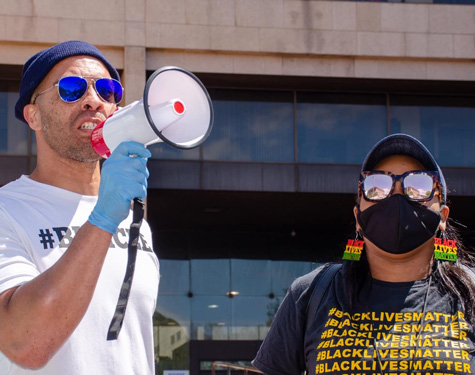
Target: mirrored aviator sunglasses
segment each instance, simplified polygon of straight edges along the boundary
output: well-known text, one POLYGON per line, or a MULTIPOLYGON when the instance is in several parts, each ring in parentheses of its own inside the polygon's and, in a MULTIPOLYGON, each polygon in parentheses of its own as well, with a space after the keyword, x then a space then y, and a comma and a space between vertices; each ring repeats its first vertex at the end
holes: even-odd
POLYGON ((56 85, 58 88, 58 92, 60 97, 64 102, 73 103, 81 99, 87 91, 89 85, 88 80, 93 81, 96 93, 101 97, 101 99, 109 103, 118 104, 122 100, 123 92, 123 88, 120 82, 111 78, 99 78, 97 79, 88 77, 72 76, 67 76, 60 79, 56 85))
POLYGON ((406 172, 400 175, 395 175, 390 172, 380 171, 365 171, 360 174, 360 180, 359 185, 363 196, 366 201, 377 202, 386 199, 393 193, 396 181, 401 180, 402 187, 404 195, 411 201, 421 202, 428 201, 432 199, 439 182, 439 174, 435 171, 425 171, 418 170, 406 172))

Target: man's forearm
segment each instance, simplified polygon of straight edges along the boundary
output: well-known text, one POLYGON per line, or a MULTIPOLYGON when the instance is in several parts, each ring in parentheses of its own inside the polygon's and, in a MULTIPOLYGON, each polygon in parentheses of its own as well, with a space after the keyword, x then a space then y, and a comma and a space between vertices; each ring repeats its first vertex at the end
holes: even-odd
POLYGON ((38 368, 44 366, 76 328, 84 315, 92 298, 110 243, 112 234, 86 222, 80 229, 68 249, 54 265, 34 279, 18 287, 5 292, 0 297, 0 350, 12 360, 21 366, 29 368, 38 368))

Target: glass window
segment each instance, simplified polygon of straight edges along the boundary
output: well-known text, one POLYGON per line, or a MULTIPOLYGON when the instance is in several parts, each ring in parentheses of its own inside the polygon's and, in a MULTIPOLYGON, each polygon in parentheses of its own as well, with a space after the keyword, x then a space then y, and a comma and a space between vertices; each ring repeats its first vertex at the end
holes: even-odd
POLYGON ((156 355, 158 355, 158 362, 157 367, 160 374, 164 370, 189 368, 189 351, 190 329, 190 298, 182 296, 164 296, 159 294, 157 302, 156 312, 154 316, 154 341, 156 345, 156 355))
POLYGON ((240 296, 268 296, 271 291, 271 260, 255 260, 235 259, 231 259, 231 265, 232 269, 231 274, 231 286, 232 292, 236 293, 240 296))
POLYGON ((214 107, 214 126, 210 136, 203 144, 203 159, 208 160, 231 161, 278 162, 294 162, 294 131, 293 108, 293 92, 254 91, 214 89, 209 91, 214 107))
MULTIPOLYGON (((235 340, 263 340, 268 331, 269 328, 276 311, 275 306, 276 300, 265 297, 248 297, 239 295, 232 299, 232 326, 230 330, 230 339, 235 340)), ((259 282, 259 280, 255 280, 255 284, 259 282)))
POLYGON ((191 275, 192 291, 194 295, 210 295, 225 296, 230 290, 230 270, 229 259, 193 259, 191 262, 191 275))
POLYGON ((271 323, 287 289, 294 280, 315 268, 319 264, 308 262, 234 259, 193 259, 191 260, 161 260, 161 279, 156 311, 154 319, 156 340, 159 344, 160 360, 170 361, 171 367, 175 358, 168 356, 190 340, 261 340, 265 338, 271 323), (193 295, 188 297, 189 265, 191 265, 191 288, 193 295), (272 289, 276 290, 272 296, 272 289), (233 291, 238 293, 229 295, 233 291))
POLYGON ((190 265, 189 261, 172 260, 162 259, 160 261, 160 270, 161 276, 159 286, 159 295, 187 295, 190 290, 190 265))
POLYGON ((308 273, 315 268, 315 264, 308 262, 274 261, 272 263, 272 292, 277 296, 284 296, 291 284, 295 279, 308 273))
POLYGON ((409 134, 421 140, 434 156, 441 166, 475 166, 475 152, 473 152, 473 139, 475 139, 475 110, 473 98, 436 97, 406 96, 391 96, 390 101, 390 130, 392 134, 401 132, 409 134))
POLYGON ((14 155, 26 155, 28 148, 28 135, 29 127, 24 123, 15 118, 14 107, 18 98, 18 92, 0 91, 0 153, 14 155))
POLYGON ((152 158, 158 159, 179 160, 199 160, 200 156, 200 152, 199 147, 184 150, 175 148, 168 144, 163 142, 158 142, 147 147, 152 152, 152 158))
POLYGON ((361 164, 367 152, 376 142, 387 134, 387 123, 385 95, 355 95, 308 93, 297 93, 298 161, 306 163, 326 163, 361 164))
POLYGON ((231 321, 231 298, 224 296, 194 296, 191 300, 192 326, 192 333, 191 338, 197 340, 229 340, 229 329, 231 321))
POLYGON ((154 320, 156 325, 161 326, 180 326, 189 329, 190 321, 190 300, 189 296, 165 295, 158 294, 156 312, 154 320))

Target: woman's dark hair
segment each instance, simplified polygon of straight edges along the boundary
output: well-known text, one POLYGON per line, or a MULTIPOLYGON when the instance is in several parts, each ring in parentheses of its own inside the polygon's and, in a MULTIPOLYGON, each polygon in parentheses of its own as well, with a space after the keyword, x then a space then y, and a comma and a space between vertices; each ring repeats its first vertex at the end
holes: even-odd
MULTIPOLYGON (((470 268, 474 265, 475 257, 472 250, 466 249, 460 238, 458 231, 451 225, 448 222, 445 233, 447 240, 456 240, 457 246, 457 261, 438 260, 434 258, 431 275, 433 279, 439 287, 441 293, 449 293, 454 301, 460 301, 462 307, 464 312, 466 321, 474 325, 475 323, 475 272, 470 268)), ((359 262, 346 261, 345 269, 347 286, 351 303, 355 301, 364 283, 370 276, 370 269, 364 250, 359 262)))
POLYGON ((457 300, 461 302, 465 315, 465 319, 473 325, 475 322, 475 287, 474 282, 475 278, 475 274, 472 269, 475 258, 473 252, 468 250, 463 244, 457 230, 451 225, 447 223, 446 231, 445 231, 447 239, 456 241, 457 245, 457 262, 436 260, 435 259, 432 270, 432 278, 436 281, 457 300))

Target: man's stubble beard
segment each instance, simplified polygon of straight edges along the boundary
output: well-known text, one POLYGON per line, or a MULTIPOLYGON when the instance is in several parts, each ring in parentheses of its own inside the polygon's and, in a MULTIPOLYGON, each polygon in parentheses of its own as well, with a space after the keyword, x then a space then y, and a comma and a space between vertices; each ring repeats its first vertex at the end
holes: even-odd
POLYGON ((78 162, 91 163, 101 160, 101 158, 94 150, 90 142, 80 142, 77 138, 73 138, 69 133, 70 128, 65 125, 60 123, 51 116, 44 113, 41 114, 42 120, 42 129, 44 138, 47 145, 61 157, 78 162), (67 130, 67 135, 61 135, 61 130, 67 130))

